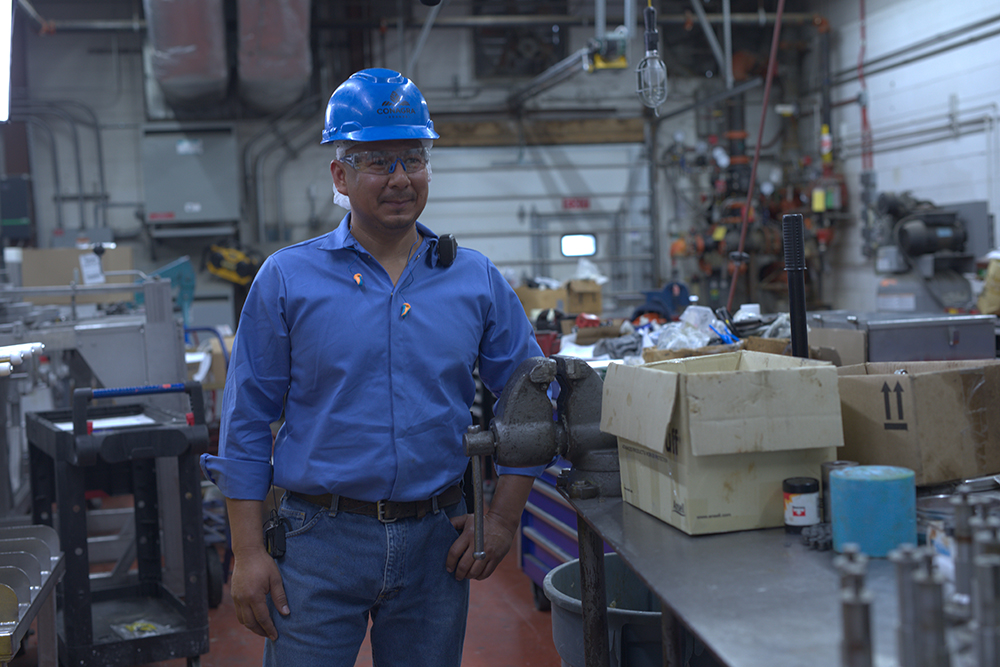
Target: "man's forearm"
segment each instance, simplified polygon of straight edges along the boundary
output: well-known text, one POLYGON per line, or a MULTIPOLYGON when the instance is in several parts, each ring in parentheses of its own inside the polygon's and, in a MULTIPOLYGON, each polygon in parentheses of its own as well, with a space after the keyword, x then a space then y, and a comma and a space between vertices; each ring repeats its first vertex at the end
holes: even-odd
POLYGON ((489 509, 489 514, 500 521, 512 534, 516 534, 520 523, 520 519, 535 478, 531 476, 512 474, 504 474, 499 477, 489 509))
POLYGON ((231 536, 233 553, 237 556, 242 552, 250 550, 264 549, 263 530, 263 501, 226 499, 231 536))

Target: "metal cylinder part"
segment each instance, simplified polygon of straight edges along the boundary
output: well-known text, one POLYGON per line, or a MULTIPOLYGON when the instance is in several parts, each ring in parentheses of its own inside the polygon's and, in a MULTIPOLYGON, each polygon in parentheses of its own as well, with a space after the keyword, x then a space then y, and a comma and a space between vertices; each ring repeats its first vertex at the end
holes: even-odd
POLYGON ((850 587, 841 590, 843 636, 842 643, 842 667, 873 667, 872 652, 871 613, 872 594, 864 588, 862 579, 853 579, 850 587))
POLYGON ((975 630, 976 653, 978 665, 995 665, 1000 664, 1000 617, 997 610, 1000 603, 1000 554, 984 554, 975 557, 974 563, 975 577, 973 592, 973 626, 975 630))
POLYGON ((916 667, 915 650, 916 638, 915 633, 916 622, 914 606, 914 593, 913 576, 921 564, 921 557, 917 548, 911 544, 903 544, 888 554, 888 558, 895 564, 898 594, 898 609, 899 621, 897 627, 897 648, 899 667, 916 667))
POLYGON ((965 484, 957 486, 955 494, 948 500, 953 508, 954 533, 955 551, 954 557, 955 579, 955 601, 962 604, 967 604, 971 593, 972 567, 972 531, 970 523, 973 513, 973 509, 970 497, 972 487, 965 484))
POLYGON ((913 575, 914 606, 916 626, 915 665, 919 667, 950 667, 951 658, 946 639, 946 619, 944 609, 943 577, 938 573, 931 573, 919 568, 913 575))
POLYGON ((472 457, 472 464, 474 495, 474 560, 481 560, 485 559, 484 535, 484 519, 483 472, 482 470, 483 462, 482 456, 477 455, 472 457))

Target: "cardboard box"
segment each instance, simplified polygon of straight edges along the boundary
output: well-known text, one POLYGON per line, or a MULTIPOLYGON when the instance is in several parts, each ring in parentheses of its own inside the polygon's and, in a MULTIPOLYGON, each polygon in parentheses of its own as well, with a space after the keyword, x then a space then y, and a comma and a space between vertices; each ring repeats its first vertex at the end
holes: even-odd
POLYGON ((643 350, 643 358, 646 363, 652 363, 658 361, 733 352, 741 350, 774 354, 785 354, 790 355, 790 340, 785 338, 772 338, 748 337, 732 344, 706 346, 701 348, 668 350, 653 348, 647 348, 643 350))
MULTIPOLYGON (((74 268, 80 274, 80 255, 93 255, 92 251, 72 248, 38 249, 25 247, 22 256, 22 284, 26 287, 49 286, 69 286, 74 279, 74 268)), ((134 269, 132 248, 128 246, 119 246, 112 249, 106 249, 101 259, 101 268, 106 272, 134 269)), ((135 300, 135 290, 126 290, 120 293, 77 295, 76 303, 109 303, 135 300)), ((25 299, 39 305, 69 305, 72 299, 68 296, 34 296, 25 299)), ((138 276, 134 275, 120 275, 118 276, 106 276, 105 281, 109 283, 134 283, 138 276)), ((82 280, 77 279, 82 285, 82 280)))
POLYGON ((830 363, 785 356, 742 351, 634 366, 610 364, 605 376, 600 430, 617 436, 624 500, 691 535, 783 526, 784 520, 782 480, 800 475, 820 479, 821 462, 837 459, 837 448, 843 444, 837 371, 830 363))
POLYGON ((593 280, 569 280, 564 285, 566 292, 566 313, 589 313, 599 315, 603 313, 602 291, 601 286, 593 280))
POLYGON ((845 445, 839 457, 864 464, 901 466, 915 471, 915 484, 927 485, 1000 473, 1000 360, 967 360, 963 361, 879 362, 838 368, 845 445))
POLYGON ((566 290, 562 288, 556 289, 539 289, 522 286, 513 288, 523 306, 528 317, 533 319, 539 310, 554 309, 566 312, 566 290))
MULTIPOLYGON (((706 346, 701 348, 689 349, 664 350, 656 348, 644 348, 642 357, 647 364, 659 361, 733 352, 741 350, 791 356, 791 346, 790 339, 784 338, 771 338, 749 337, 732 344, 706 346)), ((809 359, 828 361, 839 367, 839 357, 835 351, 830 348, 809 346, 809 359)))

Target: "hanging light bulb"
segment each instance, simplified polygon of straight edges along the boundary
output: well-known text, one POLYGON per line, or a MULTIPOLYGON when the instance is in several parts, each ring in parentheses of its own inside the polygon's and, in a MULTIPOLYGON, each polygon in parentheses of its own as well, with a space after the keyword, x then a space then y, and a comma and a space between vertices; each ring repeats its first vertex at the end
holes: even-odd
POLYGON ((645 40, 646 55, 636 68, 637 80, 637 93, 644 105, 655 110, 664 102, 667 96, 667 73, 665 65, 658 53, 658 32, 656 28, 656 12, 652 5, 652 0, 648 0, 648 5, 644 10, 645 40))

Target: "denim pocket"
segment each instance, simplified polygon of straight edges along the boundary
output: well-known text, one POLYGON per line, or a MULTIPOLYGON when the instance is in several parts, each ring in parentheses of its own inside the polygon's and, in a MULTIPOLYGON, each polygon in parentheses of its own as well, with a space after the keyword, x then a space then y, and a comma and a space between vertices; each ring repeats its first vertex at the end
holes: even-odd
POLYGON ((326 513, 326 510, 318 506, 290 495, 286 495, 282 499, 278 510, 280 516, 288 521, 288 530, 285 537, 291 537, 302 534, 312 528, 319 520, 321 515, 326 513))

